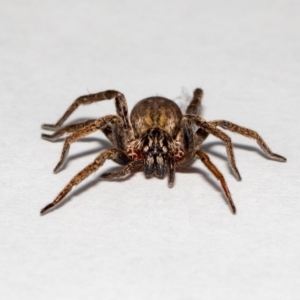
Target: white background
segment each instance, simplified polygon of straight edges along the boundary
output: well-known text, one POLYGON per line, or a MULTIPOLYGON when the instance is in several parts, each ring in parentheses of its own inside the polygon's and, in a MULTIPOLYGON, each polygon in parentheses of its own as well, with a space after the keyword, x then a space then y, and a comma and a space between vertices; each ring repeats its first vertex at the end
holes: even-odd
MULTIPOLYGON (((299 154, 300 40, 299 1, 116 1, 35 1, 1 0, 0 21, 0 191, 0 299, 276 299, 300 299, 300 247, 299 154), (236 182, 228 167, 224 144, 210 136, 203 147, 225 176, 237 208, 237 215, 231 213, 217 181, 198 160, 187 172, 177 173, 174 189, 168 189, 166 179, 147 179, 140 172, 121 182, 99 182, 100 173, 115 167, 111 162, 75 189, 61 207, 42 217, 38 214, 40 209, 53 200, 66 183, 101 151, 111 146, 100 132, 72 145, 66 167, 58 174, 51 173, 59 158, 63 142, 52 143, 40 139, 41 123, 55 123, 73 100, 80 95, 110 89, 120 90, 127 96, 129 109, 140 99, 157 94, 173 99, 180 95, 182 86, 191 94, 196 87, 204 88, 203 115, 207 120, 226 119, 258 131, 275 152, 287 157, 287 164, 267 159, 255 142, 232 134, 238 166, 244 180, 236 182)), ((113 101, 108 101, 77 109, 70 121, 90 117, 98 117, 114 112, 113 101)))

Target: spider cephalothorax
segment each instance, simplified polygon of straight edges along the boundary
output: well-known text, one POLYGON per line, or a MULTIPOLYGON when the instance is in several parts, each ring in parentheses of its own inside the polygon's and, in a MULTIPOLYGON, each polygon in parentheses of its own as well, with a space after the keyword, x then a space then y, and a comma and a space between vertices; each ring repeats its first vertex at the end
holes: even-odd
POLYGON ((249 138, 255 139, 263 151, 272 158, 279 161, 287 161, 284 157, 272 152, 257 132, 237 125, 225 120, 219 120, 207 122, 197 114, 200 106, 203 93, 201 89, 195 89, 193 98, 184 115, 176 104, 171 100, 161 97, 151 97, 138 102, 133 109, 129 119, 127 105, 124 95, 117 91, 110 90, 77 98, 58 122, 53 125, 43 125, 43 129, 56 130, 52 135, 42 134, 43 138, 52 141, 65 134, 69 134, 65 141, 60 160, 53 172, 58 172, 64 163, 71 143, 96 131, 101 130, 111 142, 113 147, 99 154, 94 161, 75 176, 58 195, 54 201, 41 210, 41 215, 62 201, 72 188, 98 169, 107 159, 111 159, 117 163, 125 166, 120 171, 102 174, 101 178, 111 179, 124 177, 137 167, 142 167, 147 177, 154 176, 162 178, 167 174, 169 187, 173 187, 176 169, 189 166, 193 160, 200 159, 220 182, 225 195, 233 212, 236 210, 224 177, 210 160, 207 154, 201 150, 201 145, 210 133, 225 142, 230 167, 238 181, 242 179, 236 166, 233 149, 230 137, 217 127, 241 134, 249 138), (93 119, 83 122, 61 127, 64 122, 78 106, 108 99, 115 99, 115 103, 117 114, 105 116, 98 119, 93 119))

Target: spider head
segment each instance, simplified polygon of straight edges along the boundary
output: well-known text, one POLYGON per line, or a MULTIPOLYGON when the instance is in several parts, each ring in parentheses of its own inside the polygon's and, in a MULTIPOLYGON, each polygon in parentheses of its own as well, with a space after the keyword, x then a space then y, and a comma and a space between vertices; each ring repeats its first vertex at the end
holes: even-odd
POLYGON ((168 156, 170 148, 170 142, 172 139, 166 132, 159 128, 152 128, 148 130, 144 134, 141 139, 141 150, 143 155, 144 161, 144 172, 146 176, 150 176, 154 175, 161 178, 165 176, 167 170, 167 166, 168 156))

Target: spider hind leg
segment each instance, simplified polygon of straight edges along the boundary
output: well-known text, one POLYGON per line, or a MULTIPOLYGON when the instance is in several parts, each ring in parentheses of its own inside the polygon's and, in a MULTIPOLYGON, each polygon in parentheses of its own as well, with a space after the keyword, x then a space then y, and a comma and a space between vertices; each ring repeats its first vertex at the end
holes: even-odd
POLYGON ((231 209, 234 214, 236 213, 236 208, 232 199, 230 192, 228 188, 225 180, 222 174, 217 168, 211 161, 209 157, 205 152, 201 151, 197 151, 196 153, 196 157, 200 159, 201 159, 202 162, 220 182, 224 193, 229 205, 231 209))
POLYGON ((45 214, 45 213, 56 206, 63 201, 66 195, 70 192, 73 187, 77 185, 90 175, 98 170, 104 163, 107 159, 114 159, 114 158, 117 154, 118 156, 120 151, 116 149, 110 149, 103 152, 99 155, 97 156, 95 160, 76 175, 73 178, 58 195, 54 200, 54 201, 49 204, 42 209, 40 213, 41 213, 41 215, 45 214))
POLYGON ((199 110, 201 105, 201 101, 203 96, 203 90, 199 88, 197 88, 194 92, 193 98, 190 103, 188 107, 187 106, 186 114, 193 114, 198 115, 199 110))
POLYGON ((254 139, 267 156, 271 157, 273 159, 281 162, 285 162, 287 160, 286 158, 271 151, 271 150, 266 143, 262 138, 257 132, 252 130, 235 124, 228 121, 222 120, 215 120, 217 121, 212 121, 208 123, 214 126, 219 126, 224 129, 236 133, 240 134, 248 138, 254 139))

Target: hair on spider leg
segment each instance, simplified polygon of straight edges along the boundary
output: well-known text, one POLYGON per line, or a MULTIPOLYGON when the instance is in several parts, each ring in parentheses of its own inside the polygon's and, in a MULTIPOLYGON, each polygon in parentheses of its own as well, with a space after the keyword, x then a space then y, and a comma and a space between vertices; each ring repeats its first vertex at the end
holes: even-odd
POLYGON ((176 169, 188 167, 195 159, 199 159, 218 181, 221 188, 233 213, 235 213, 236 209, 224 177, 205 152, 202 146, 208 136, 212 135, 221 140, 225 147, 229 165, 237 180, 241 179, 235 160, 235 156, 231 139, 223 130, 227 130, 255 140, 264 153, 274 160, 285 162, 285 158, 273 152, 257 132, 224 120, 207 121, 199 115, 203 92, 200 88, 194 90, 193 96, 184 114, 175 102, 160 96, 149 97, 138 102, 129 114, 125 97, 122 93, 114 90, 108 90, 94 94, 90 94, 79 97, 72 103, 60 119, 54 124, 47 124, 43 126, 44 129, 56 131, 51 135, 43 135, 43 137, 51 141, 67 133, 60 160, 55 169, 57 173, 64 165, 71 144, 97 131, 102 131, 113 146, 103 151, 87 166, 71 179, 53 201, 42 209, 41 214, 45 213, 61 204, 72 189, 97 170, 108 160, 112 160, 124 166, 118 171, 102 174, 102 178, 111 179, 122 178, 142 168, 147 178, 153 176, 160 178, 168 177, 168 184, 170 188, 174 185, 176 169), (116 115, 110 115, 62 127, 64 123, 79 106, 114 99, 116 115))

